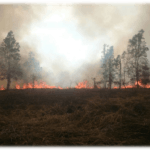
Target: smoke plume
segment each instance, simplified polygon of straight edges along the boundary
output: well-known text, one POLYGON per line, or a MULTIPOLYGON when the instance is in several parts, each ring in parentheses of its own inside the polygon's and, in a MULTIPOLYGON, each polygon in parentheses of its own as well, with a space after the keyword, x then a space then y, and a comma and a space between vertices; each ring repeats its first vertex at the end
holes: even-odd
MULTIPOLYGON (((38 59, 39 56, 38 53, 36 51, 36 46, 34 45, 31 46, 24 42, 22 42, 22 40, 25 36, 29 35, 30 31, 30 26, 33 22, 40 21, 38 20, 42 19, 42 15, 44 14, 44 8, 47 6, 29 5, 0 5, 0 21, 1 19, 0 28, 0 43, 2 42, 4 38, 6 38, 7 35, 9 31, 13 31, 16 41, 19 42, 20 46, 21 62, 22 63, 27 59, 29 51, 33 51, 38 59)), ((5 80, 0 82, 2 83, 1 84, 7 85, 5 80)))
MULTIPOLYGON (((85 38, 90 39, 91 41, 95 39, 99 39, 101 45, 99 48, 99 53, 101 53, 103 48, 103 44, 107 44, 110 46, 114 46, 114 50, 115 58, 118 54, 122 54, 122 52, 127 50, 128 41, 136 34, 137 34, 139 30, 144 29, 145 32, 144 35, 147 45, 150 49, 150 43, 149 39, 150 31, 150 26, 149 28, 150 21, 149 16, 150 18, 150 5, 148 4, 137 5, 131 4, 121 4, 123 5, 117 4, 78 4, 80 5, 75 5, 73 6, 74 10, 74 17, 76 18, 76 22, 79 30, 85 38)), ((85 72, 90 76, 91 72, 91 69, 88 69, 82 73, 82 77, 79 79, 83 79, 86 77, 85 72)), ((92 68, 94 68, 95 76, 95 77, 98 76, 98 73, 100 69, 99 67, 93 65, 92 68)), ((100 65, 100 60, 98 60, 94 63, 100 65)), ((150 61, 150 50, 148 53, 148 58, 150 61)), ((89 66, 91 65, 86 65, 89 66)))
MULTIPOLYGON (((49 64, 49 69, 43 66, 43 72, 44 80, 48 84, 65 87, 68 86, 75 86, 77 82, 84 81, 82 80, 86 79, 93 82, 91 78, 96 77, 97 79, 99 78, 100 62, 100 58, 98 59, 99 54, 101 53, 103 48, 103 44, 107 44, 111 46, 114 46, 115 56, 121 53, 127 49, 128 42, 139 30, 144 29, 145 33, 144 32, 145 41, 150 49, 150 40, 149 42, 150 28, 149 26, 150 22, 150 5, 148 4, 137 5, 131 4, 81 4, 77 5, 72 5, 67 7, 72 10, 72 16, 74 24, 78 27, 78 30, 84 38, 92 41, 99 40, 100 44, 97 45, 97 49, 89 59, 73 71, 71 67, 69 69, 69 62, 63 57, 58 55, 58 57, 53 60, 46 60, 49 64), (55 73, 52 71, 55 70, 55 73)), ((21 63, 22 63, 26 60, 30 51, 34 52, 36 59, 43 63, 43 57, 37 52, 38 42, 39 44, 38 38, 31 41, 31 45, 28 44, 23 40, 25 36, 30 35, 30 27, 33 23, 38 22, 43 18, 47 9, 48 5, 0 5, 1 22, 0 25, 0 39, 1 43, 11 29, 14 33, 16 41, 20 43, 21 63)), ((51 8, 52 14, 54 10, 55 11, 63 10, 63 6, 66 10, 67 6, 60 5, 56 10, 56 8, 51 8)), ((150 52, 148 52, 148 58, 150 58, 150 52)), ((4 84, 3 80, 0 84, 4 84)))

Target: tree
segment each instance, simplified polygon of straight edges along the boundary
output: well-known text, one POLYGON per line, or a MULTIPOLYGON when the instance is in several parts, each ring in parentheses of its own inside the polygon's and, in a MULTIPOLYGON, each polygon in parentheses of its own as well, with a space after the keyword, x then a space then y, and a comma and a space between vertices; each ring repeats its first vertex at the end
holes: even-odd
POLYGON ((103 62, 101 69, 102 67, 102 73, 101 71, 102 77, 102 81, 104 85, 104 88, 106 88, 106 84, 107 80, 108 76, 107 78, 107 71, 108 73, 107 68, 106 61, 104 64, 103 62))
POLYGON ((113 50, 114 52, 113 47, 112 45, 109 49, 109 53, 111 54, 108 58, 107 64, 108 66, 108 79, 109 85, 109 89, 111 89, 112 82, 114 81, 115 77, 115 72, 114 63, 115 65, 114 61, 114 57, 113 50))
POLYGON ((109 51, 109 45, 104 44, 102 54, 101 62, 104 63, 105 63, 105 60, 106 62, 109 57, 110 56, 111 56, 113 52, 111 51, 109 51))
POLYGON ((130 71, 129 67, 129 63, 128 63, 130 59, 130 58, 127 51, 124 51, 121 56, 122 60, 121 66, 122 64, 122 74, 123 72, 122 77, 122 84, 126 89, 126 85, 130 82, 126 80, 128 79, 127 76, 129 71, 130 71))
POLYGON ((142 67, 142 73, 141 82, 144 86, 145 88, 146 86, 146 85, 150 82, 149 77, 150 76, 148 64, 146 62, 142 67))
MULTIPOLYGON (((109 83, 109 87, 111 90, 111 86, 113 81, 115 77, 114 61, 113 47, 112 45, 107 51, 106 55, 105 53, 106 58, 102 66, 103 72, 102 70, 102 74, 104 81, 104 83, 108 82, 109 83)), ((105 87, 106 89, 106 84, 105 87)))
POLYGON ((106 79, 106 75, 107 69, 106 71, 107 67, 106 69, 106 64, 105 64, 107 60, 107 55, 108 57, 107 53, 107 49, 105 48, 109 46, 107 45, 105 43, 103 48, 101 61, 102 65, 101 67, 102 69, 102 74, 103 78, 104 88, 106 88, 106 81, 107 77, 106 79))
POLYGON ((137 84, 137 88, 139 88, 139 82, 140 78, 142 75, 142 69, 143 63, 144 65, 147 61, 147 53, 145 53, 149 50, 143 37, 144 30, 140 30, 138 34, 134 35, 133 38, 129 40, 128 51, 128 53, 130 57, 130 59, 128 63, 129 67, 128 68, 128 73, 132 82, 135 82, 135 80, 137 84))
POLYGON ((19 50, 20 46, 19 43, 17 43, 14 37, 14 35, 12 31, 10 31, 7 36, 3 41, 0 48, 0 53, 1 57, 0 64, 0 76, 1 80, 6 79, 7 79, 7 91, 9 88, 11 83, 11 79, 15 79, 16 80, 23 75, 22 74, 22 73, 20 65, 20 59, 21 57, 19 52, 21 51, 19 50))
POLYGON ((110 69, 111 65, 112 64, 108 65, 109 63, 107 62, 110 62, 111 63, 113 55, 113 51, 114 53, 112 45, 109 49, 108 46, 109 45, 104 44, 104 48, 102 52, 103 55, 101 61, 102 65, 101 66, 102 70, 101 73, 103 78, 104 88, 106 88, 106 84, 108 81, 108 77, 110 79, 110 77, 109 76, 112 74, 110 73, 111 74, 107 73, 112 69, 110 69))
POLYGON ((119 85, 119 89, 121 89, 122 73, 122 63, 121 59, 122 59, 120 55, 119 54, 115 60, 114 58, 114 64, 117 69, 118 71, 119 69, 119 83, 118 81, 119 85))
POLYGON ((92 78, 92 79, 94 83, 94 89, 98 88, 97 87, 95 79, 97 78, 92 78))
POLYGON ((25 67, 27 72, 29 73, 29 77, 33 84, 33 88, 34 88, 34 84, 35 80, 39 79, 40 77, 41 79, 41 74, 42 68, 41 68, 39 63, 35 58, 35 56, 33 52, 30 52, 29 55, 28 59, 24 64, 25 67))

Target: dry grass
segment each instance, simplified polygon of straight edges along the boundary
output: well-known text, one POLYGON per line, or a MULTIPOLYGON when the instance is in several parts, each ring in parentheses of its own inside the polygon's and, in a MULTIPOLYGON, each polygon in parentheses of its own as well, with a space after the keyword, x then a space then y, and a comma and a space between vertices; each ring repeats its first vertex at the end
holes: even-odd
POLYGON ((64 90, 33 89, 35 90, 20 90, 0 91, 0 145, 150 145, 150 91, 149 89, 142 89, 138 90, 134 89, 116 90, 78 90, 76 89, 64 90))

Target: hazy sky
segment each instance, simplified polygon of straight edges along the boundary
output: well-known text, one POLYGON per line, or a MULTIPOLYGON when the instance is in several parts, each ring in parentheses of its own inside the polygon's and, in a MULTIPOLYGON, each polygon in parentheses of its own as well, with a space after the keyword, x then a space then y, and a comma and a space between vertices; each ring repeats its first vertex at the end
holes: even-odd
MULTIPOLYGON (((96 57, 98 60, 97 52, 99 44, 99 39, 95 38, 96 39, 89 39, 83 36, 81 32, 79 31, 76 18, 74 16, 74 8, 71 6, 46 6, 47 12, 39 22, 34 23, 30 25, 30 36, 28 35, 24 37, 24 41, 31 45, 31 47, 35 38, 36 40, 35 44, 37 44, 37 51, 43 56, 41 56, 44 61, 40 63, 43 67, 47 67, 54 72, 59 72, 65 69, 66 70, 70 72, 73 72, 75 68, 78 68, 81 64, 85 62, 89 62, 93 61, 92 57, 90 56, 96 57), (59 68, 59 70, 56 70, 52 68, 49 68, 50 65, 54 63, 58 63, 61 62, 60 65, 65 65, 65 68, 59 68)), ((98 55, 99 55, 100 58, 100 52, 98 55)))
POLYGON ((115 55, 120 54, 127 48, 128 40, 138 33, 139 30, 144 29, 145 31, 144 36, 148 46, 150 45, 149 39, 150 29, 149 25, 150 9, 150 5, 118 4, 89 4, 57 5, 46 5, 40 4, 42 5, 1 5, 0 8, 1 19, 0 32, 1 33, 0 40, 4 39, 9 31, 13 31, 16 39, 20 44, 21 48, 22 60, 27 57, 29 51, 35 52, 36 56, 44 70, 49 75, 45 80, 52 84, 63 86, 67 86, 71 80, 78 82, 84 79, 91 79, 91 77, 98 77, 98 70, 99 72, 101 54, 104 43, 114 47, 115 55), (62 80, 67 81, 62 83, 62 80))

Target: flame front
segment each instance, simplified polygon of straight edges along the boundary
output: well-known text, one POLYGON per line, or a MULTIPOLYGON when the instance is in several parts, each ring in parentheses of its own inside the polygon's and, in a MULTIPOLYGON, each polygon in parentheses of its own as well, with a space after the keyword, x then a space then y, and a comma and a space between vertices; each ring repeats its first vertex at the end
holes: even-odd
POLYGON ((47 85, 45 82, 41 82, 38 84, 37 80, 36 82, 35 80, 34 85, 31 83, 25 84, 27 83, 23 84, 23 87, 21 88, 19 84, 17 82, 15 88, 17 89, 33 89, 31 88, 40 89, 51 89, 55 88, 60 89, 64 89, 62 87, 58 86, 59 87, 47 85))
POLYGON ((93 87, 89 87, 88 82, 89 81, 82 81, 84 82, 79 82, 78 85, 75 86, 76 89, 86 88, 90 89, 94 87, 92 86, 93 87))
POLYGON ((2 84, 0 90, 5 90, 5 88, 3 86, 2 84))
MULTIPOLYGON (((143 85, 141 82, 141 80, 137 82, 135 82, 135 85, 131 85, 121 86, 121 89, 130 88, 136 88, 138 82, 139 87, 144 88, 150 88, 150 85, 146 84, 148 85, 143 85)), ((120 87, 114 87, 114 89, 118 89, 120 87)))
MULTIPOLYGON (((62 87, 58 86, 59 87, 47 85, 46 82, 41 82, 38 84, 37 80, 36 82, 35 80, 34 85, 31 83, 24 83, 22 87, 17 83, 16 82, 15 89, 34 89, 32 88, 39 89, 63 89, 62 87)), ((89 86, 87 79, 86 81, 80 82, 73 88, 80 89, 84 88, 88 89, 92 89, 95 87, 93 86, 89 86)), ((135 85, 133 85, 121 86, 121 89, 130 88, 135 88, 137 84, 137 82, 135 82, 135 85)), ((143 85, 140 80, 138 83, 141 88, 150 88, 150 85, 143 85)), ((1 85, 0 90, 4 90, 6 89, 2 86, 4 85, 1 85)), ((119 87, 114 86, 113 89, 118 89, 119 87)), ((100 86, 98 86, 96 87, 100 89, 100 86)), ((69 89, 68 87, 64 89, 69 89)))

